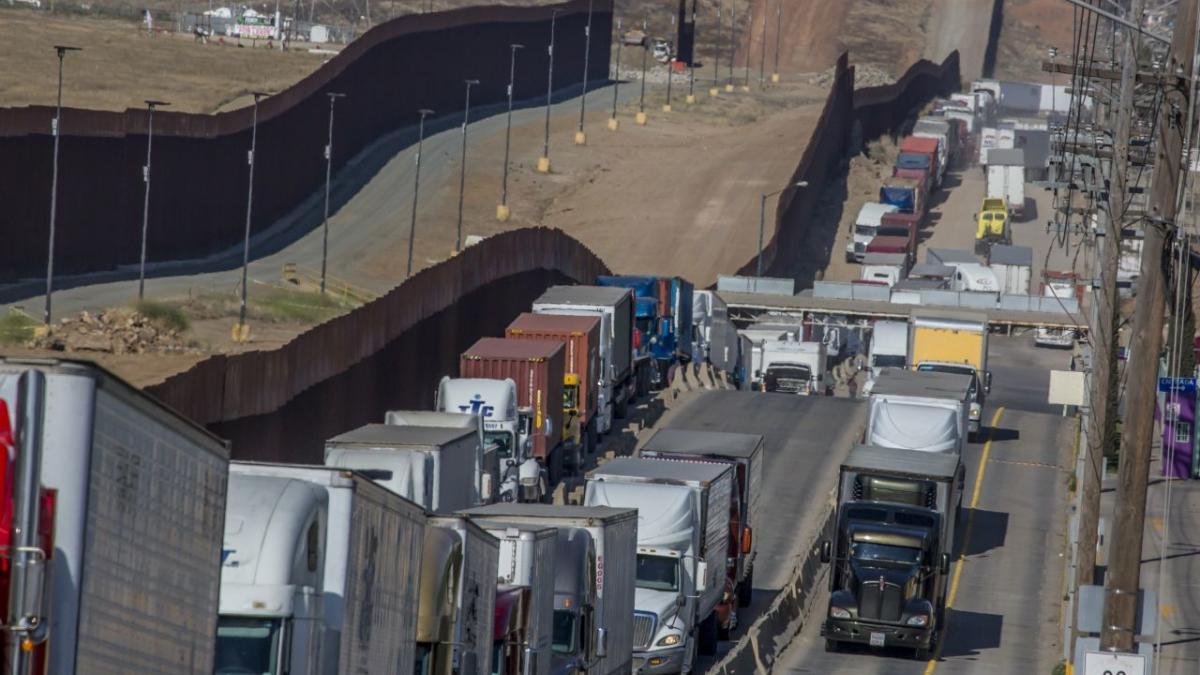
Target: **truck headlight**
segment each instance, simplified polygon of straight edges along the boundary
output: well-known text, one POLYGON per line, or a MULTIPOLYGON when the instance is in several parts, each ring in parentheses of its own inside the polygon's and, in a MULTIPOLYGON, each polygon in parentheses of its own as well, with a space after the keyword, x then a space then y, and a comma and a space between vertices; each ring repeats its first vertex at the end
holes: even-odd
POLYGON ((830 608, 829 614, 832 619, 850 619, 851 615, 849 610, 841 607, 834 606, 830 608))
POLYGON ((681 634, 673 633, 665 636, 656 642, 656 646, 663 647, 673 646, 680 643, 681 639, 681 634))
POLYGON ((971 403, 969 415, 974 418, 978 418, 981 416, 982 408, 978 403, 971 403))
POLYGON ((917 627, 924 627, 928 625, 929 619, 928 615, 920 614, 922 615, 915 615, 911 617, 906 621, 906 625, 917 627))

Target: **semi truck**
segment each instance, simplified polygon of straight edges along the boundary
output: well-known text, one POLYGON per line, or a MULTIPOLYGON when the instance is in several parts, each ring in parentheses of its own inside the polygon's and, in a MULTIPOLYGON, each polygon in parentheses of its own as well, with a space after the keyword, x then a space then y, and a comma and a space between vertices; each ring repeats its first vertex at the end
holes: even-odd
MULTIPOLYGON (((560 594, 556 580, 556 627, 578 640, 582 663, 578 670, 597 675, 627 674, 634 670, 632 659, 634 630, 634 584, 637 573, 638 514, 635 509, 537 504, 496 503, 463 512, 470 517, 502 520, 516 523, 549 526, 574 532, 573 537, 586 537, 591 546, 589 586, 579 590, 578 595, 560 594)), ((562 570, 566 564, 556 556, 556 570, 562 570)))
POLYGON ((532 411, 518 406, 517 386, 513 379, 461 378, 444 377, 441 381, 435 399, 435 409, 445 413, 472 414, 482 422, 484 442, 494 451, 498 480, 495 498, 503 501, 542 501, 549 493, 549 477, 545 466, 534 457, 530 435, 532 424, 532 411))
POLYGON ((496 499, 499 480, 498 444, 490 442, 484 428, 483 418, 479 415, 468 412, 458 412, 399 410, 385 412, 385 424, 401 426, 409 425, 427 427, 440 427, 466 429, 475 434, 479 448, 480 466, 478 472, 478 490, 481 503, 488 503, 496 499))
POLYGON ((825 344, 818 342, 805 342, 776 340, 762 343, 762 365, 761 378, 763 391, 807 395, 824 395, 827 386, 825 379, 827 368, 827 356, 825 344))
POLYGON ((615 417, 626 418, 628 404, 638 395, 639 389, 645 394, 649 389, 651 363, 648 355, 635 358, 634 335, 635 309, 633 292, 625 288, 590 286, 553 286, 546 290, 532 305, 532 311, 537 314, 598 316, 601 320, 599 355, 602 377, 597 402, 597 432, 603 434, 610 432, 615 417))
POLYGON ((979 433, 987 394, 990 393, 992 376, 988 366, 988 324, 985 316, 973 312, 923 310, 910 316, 910 367, 923 372, 938 372, 971 376, 969 433, 973 436, 979 433))
POLYGON ((707 655, 715 654, 724 613, 726 626, 736 615, 731 611, 732 589, 728 587, 726 570, 734 485, 732 468, 714 464, 671 463, 635 458, 618 458, 589 473, 583 502, 587 505, 638 509, 636 584, 638 589, 633 617, 634 670, 645 673, 686 673, 692 671, 697 653, 707 655))
POLYGON ((891 287, 906 279, 910 260, 905 250, 906 241, 899 237, 876 237, 868 246, 868 252, 863 258, 859 276, 858 282, 881 285, 891 287))
POLYGON ((488 675, 492 673, 494 614, 496 596, 499 543, 497 539, 463 516, 428 516, 420 559, 420 589, 417 610, 415 675, 488 675))
POLYGON ((913 156, 925 156, 929 158, 926 167, 930 189, 935 189, 941 185, 946 168, 938 139, 909 136, 902 140, 896 166, 904 168, 913 168, 907 164, 917 165, 912 162, 913 156))
POLYGON ((0 441, 9 496, 0 507, 6 552, 0 573, 7 646, 20 643, 23 647, 3 654, 9 672, 63 675, 122 671, 208 674, 219 662, 216 618, 220 591, 222 515, 225 511, 229 449, 222 441, 99 366, 81 360, 0 358, 0 441))
POLYGON ((690 282, 679 277, 620 275, 597 277, 596 284, 602 286, 628 288, 634 291, 637 304, 637 328, 642 345, 647 347, 656 367, 653 383, 665 387, 669 380, 669 371, 674 365, 691 362, 693 297, 694 287, 690 282))
MULTIPOLYGON (((565 353, 561 342, 546 340, 522 340, 499 338, 481 338, 460 356, 459 372, 461 377, 511 380, 516 384, 517 405, 529 411, 526 439, 530 443, 528 456, 538 463, 538 475, 544 469, 550 485, 559 481, 563 475, 563 387, 565 368, 565 353)), ((531 485, 525 481, 534 474, 533 468, 522 465, 520 471, 522 491, 531 485)))
POLYGON ((924 185, 921 179, 894 176, 884 179, 879 192, 879 202, 896 206, 899 212, 909 214, 922 214, 926 207, 924 200, 924 185))
POLYGON ((997 279, 1000 292, 1007 295, 1030 295, 1033 252, 1032 247, 1018 246, 1010 246, 997 244, 992 246, 988 254, 988 266, 993 272, 997 279))
POLYGON ((326 440, 324 460, 325 466, 359 471, 395 493, 418 504, 432 513, 448 513, 482 504, 478 488, 478 470, 482 460, 477 431, 467 428, 427 427, 408 425, 369 424, 326 440))
POLYGON ((520 641, 493 644, 493 664, 499 659, 508 659, 518 667, 510 672, 526 675, 549 675, 557 645, 553 644, 554 612, 554 589, 556 573, 558 534, 557 528, 547 526, 511 523, 506 521, 466 516, 499 541, 497 582, 506 588, 523 587, 528 589, 526 606, 520 626, 520 641))
POLYGON ((992 148, 986 154, 986 198, 1003 200, 1012 218, 1020 221, 1025 216, 1025 151, 1018 148, 992 148))
POLYGON ((912 134, 915 137, 936 139, 939 143, 939 159, 944 167, 943 171, 949 168, 957 158, 959 147, 958 129, 957 125, 943 118, 926 116, 918 119, 914 126, 912 134))
POLYGON ((730 529, 728 560, 735 563, 728 566, 730 577, 734 584, 739 607, 748 607, 752 601, 753 572, 757 551, 753 530, 758 524, 759 505, 763 489, 764 440, 761 435, 723 432, 670 429, 658 429, 639 451, 641 458, 666 461, 714 463, 728 465, 734 469, 735 491, 735 507, 730 529))
POLYGON ((1010 208, 1003 198, 985 197, 979 211, 975 214, 976 228, 974 249, 976 254, 985 254, 993 244, 1002 244, 1011 245, 1012 239, 1010 208))
POLYGON ((888 369, 882 372, 875 378, 869 401, 867 425, 863 437, 863 444, 895 448, 954 454, 961 454, 967 438, 970 377, 959 374, 932 372, 918 372, 888 369))
POLYGON ((826 651, 837 652, 843 643, 859 643, 875 648, 909 648, 918 661, 927 661, 936 648, 943 629, 950 560, 950 545, 942 538, 943 527, 940 514, 932 509, 878 501, 852 501, 840 505, 834 539, 822 541, 821 560, 830 565, 830 597, 821 630, 826 651))
MULTIPOLYGON (((416 637, 420 568, 426 523, 423 509, 362 475, 347 470, 311 466, 235 462, 231 464, 221 564, 220 611, 217 626, 215 673, 318 674, 358 672, 408 674, 417 660, 416 637)), ((174 601, 167 606, 175 611, 180 605, 174 601)))
MULTIPOLYGON (((1084 290, 1077 273, 1070 271, 1061 271, 1045 270, 1043 274, 1043 279, 1041 285, 1041 297, 1054 298, 1061 300, 1074 299, 1079 302, 1083 301, 1084 290)), ((1079 333, 1075 328, 1044 326, 1039 326, 1035 333, 1035 344, 1038 346, 1060 348, 1069 348, 1073 347, 1079 333)))
POLYGON ((599 348, 600 318, 595 316, 547 315, 522 313, 506 328, 505 337, 513 339, 549 340, 561 342, 564 350, 563 412, 564 422, 562 431, 567 463, 573 470, 579 470, 583 460, 595 451, 597 434, 595 417, 600 376, 599 348))
POLYGON ((878 233, 884 215, 900 211, 895 205, 872 202, 867 202, 860 209, 855 220, 852 236, 846 247, 846 262, 860 262, 865 254, 867 245, 878 233))

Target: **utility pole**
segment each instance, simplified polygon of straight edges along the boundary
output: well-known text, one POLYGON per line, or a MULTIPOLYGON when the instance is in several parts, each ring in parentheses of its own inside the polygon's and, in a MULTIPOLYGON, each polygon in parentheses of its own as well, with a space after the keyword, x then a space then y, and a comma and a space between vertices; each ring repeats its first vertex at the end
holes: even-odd
POLYGON ((611 114, 607 124, 608 129, 616 132, 619 128, 619 122, 617 117, 618 109, 619 88, 621 79, 621 56, 623 39, 621 38, 622 32, 622 20, 618 16, 617 21, 617 46, 615 67, 616 73, 613 79, 613 100, 611 114))
POLYGON ((145 272, 147 249, 148 226, 151 178, 151 155, 153 135, 153 119, 154 111, 157 106, 168 106, 169 102, 154 100, 145 100, 148 112, 147 141, 147 148, 146 163, 143 170, 143 179, 145 183, 139 269, 139 280, 138 299, 140 303, 144 298, 145 272))
MULTIPOLYGON (((1096 322, 1092 332, 1091 394, 1089 398, 1091 427, 1089 431, 1081 493, 1076 580, 1077 586, 1094 584, 1099 520, 1101 478, 1106 448, 1112 448, 1115 408, 1114 383, 1117 312, 1117 277, 1120 252, 1120 234, 1124 225, 1128 199, 1127 175, 1130 132, 1140 39, 1139 31, 1124 29, 1122 69, 1115 127, 1113 131, 1113 158, 1110 165, 1107 216, 1104 220, 1104 237, 1098 243, 1099 292, 1095 294, 1096 322)), ((1139 22, 1146 0, 1133 0, 1129 17, 1139 22)))
POLYGON ((329 226, 329 212, 331 177, 331 169, 333 149, 334 109, 336 100, 345 97, 345 93, 326 92, 330 104, 328 120, 328 141, 324 149, 324 154, 326 162, 326 175, 324 201, 323 232, 323 238, 320 291, 323 296, 326 292, 326 280, 329 226))
POLYGON ((51 305, 52 301, 55 236, 57 204, 57 189, 59 146, 61 131, 63 75, 64 58, 67 52, 74 51, 81 51, 81 48, 61 45, 55 45, 58 61, 58 78, 56 112, 52 124, 53 139, 52 177, 49 215, 46 290, 44 305, 44 325, 48 331, 51 323, 52 313, 51 305))
POLYGON ((582 87, 579 125, 574 140, 576 145, 586 145, 585 121, 586 117, 586 102, 589 83, 590 53, 594 0, 589 0, 587 23, 585 29, 585 48, 582 87))
POLYGON ((736 21, 737 21, 736 6, 735 4, 730 7, 730 35, 728 61, 728 78, 725 88, 726 92, 733 92, 734 88, 734 64, 736 56, 737 28, 736 21))
POLYGON ((764 2, 763 9, 760 36, 761 47, 760 66, 760 76, 759 80, 760 88, 765 88, 765 69, 766 59, 767 37, 767 6, 764 2))
POLYGON ((642 29, 644 37, 642 43, 643 55, 641 72, 639 110, 635 117, 636 124, 641 125, 645 125, 647 121, 647 117, 645 111, 645 90, 648 62, 649 42, 649 38, 647 34, 647 22, 644 18, 642 24, 642 29))
POLYGON ((508 180, 510 161, 511 134, 513 105, 515 84, 515 62, 517 51, 525 47, 515 43, 510 45, 511 56, 510 61, 510 79, 507 90, 508 107, 507 112, 507 123, 502 185, 501 203, 497 206, 496 219, 501 222, 506 222, 510 216, 510 210, 508 204, 508 180))
POLYGON ((1165 307, 1163 257, 1170 230, 1175 227, 1179 188, 1185 177, 1182 150, 1186 130, 1180 120, 1187 120, 1196 46, 1197 0, 1179 0, 1174 32, 1161 84, 1163 92, 1156 129, 1154 170, 1146 221, 1127 378, 1126 411, 1121 442, 1113 540, 1109 555, 1100 649, 1130 652, 1134 646, 1147 487, 1154 422, 1158 362, 1163 340, 1162 335, 1165 307))
POLYGON ((456 254, 462 250, 462 233, 465 190, 465 180, 467 168, 467 140, 471 106, 471 87, 480 83, 477 79, 465 79, 466 91, 462 129, 462 143, 460 167, 460 185, 457 218, 457 229, 455 249, 456 254))
POLYGON ((254 182, 254 168, 257 134, 258 109, 260 100, 268 96, 268 92, 252 92, 253 100, 252 127, 251 145, 248 154, 248 165, 249 165, 246 215, 244 235, 242 275, 240 293, 239 319, 232 329, 231 337, 234 342, 248 342, 250 334, 247 319, 248 287, 248 270, 254 182))
POLYGON ((420 109, 418 113, 420 117, 419 122, 419 134, 415 162, 414 187, 411 216, 406 275, 406 279, 412 276, 413 252, 415 242, 415 228, 418 210, 418 202, 423 145, 425 120, 430 115, 434 114, 434 110, 426 109, 420 109))
POLYGON ((714 65, 712 85, 710 89, 710 97, 717 97, 719 94, 720 62, 721 50, 723 11, 723 0, 718 0, 716 17, 717 21, 716 32, 716 38, 714 42, 714 65))
POLYGON ((777 7, 777 24, 774 60, 774 68, 772 76, 772 83, 779 83, 781 78, 779 69, 780 63, 781 36, 782 30, 782 14, 783 0, 778 0, 777 7))
POLYGON ((538 161, 537 170, 542 173, 550 173, 551 165, 549 154, 553 84, 555 39, 556 21, 559 10, 555 8, 552 13, 552 18, 550 32, 550 39, 548 47, 548 81, 546 99, 546 109, 544 135, 544 148, 542 157, 538 161))

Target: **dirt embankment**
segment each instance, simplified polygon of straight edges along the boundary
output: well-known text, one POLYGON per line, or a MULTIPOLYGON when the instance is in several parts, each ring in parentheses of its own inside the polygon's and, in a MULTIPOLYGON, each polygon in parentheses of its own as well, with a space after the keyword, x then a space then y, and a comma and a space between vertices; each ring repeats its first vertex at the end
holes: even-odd
MULTIPOLYGON (((995 76, 999 79, 1050 83, 1051 75, 1041 70, 1041 63, 1048 58, 1048 47, 1055 46, 1059 52, 1059 62, 1069 62, 1074 43, 1074 10, 1069 4, 1060 0, 1005 0, 1004 19, 999 38, 995 76)), ((1058 83, 1064 83, 1066 76, 1059 76, 1058 83)), ((1102 50, 1097 49, 1098 59, 1102 50)))

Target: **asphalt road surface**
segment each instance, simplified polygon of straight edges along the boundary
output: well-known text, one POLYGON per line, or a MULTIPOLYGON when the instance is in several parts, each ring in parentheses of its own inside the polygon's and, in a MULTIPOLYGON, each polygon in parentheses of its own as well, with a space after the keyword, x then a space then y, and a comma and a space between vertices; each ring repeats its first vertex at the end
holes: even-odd
POLYGON ((1059 626, 1064 569, 1063 553, 1067 503, 1066 470, 1071 454, 1071 421, 1046 410, 1047 367, 1062 367, 1069 354, 1034 348, 1030 339, 993 336, 988 359, 995 383, 984 415, 993 423, 983 444, 971 444, 964 455, 968 479, 964 502, 967 522, 958 539, 959 555, 952 567, 947 631, 939 654, 929 662, 912 660, 911 654, 886 650, 851 649, 838 653, 826 653, 818 629, 828 603, 827 585, 815 599, 802 632, 771 670, 776 673, 1048 673, 1060 657, 1059 626))
MULTIPOLYGON (((720 390, 702 393, 664 422, 666 428, 762 434, 765 442, 764 490, 754 531, 758 549, 754 570, 754 592, 752 605, 739 611, 740 628, 734 633, 735 640, 744 633, 744 629, 767 608, 790 577, 800 555, 816 533, 842 459, 848 451, 865 418, 865 403, 850 399, 720 390)), ((712 657, 700 657, 696 668, 701 672, 715 661, 712 657)), ((733 642, 721 644, 723 653, 733 642)))

